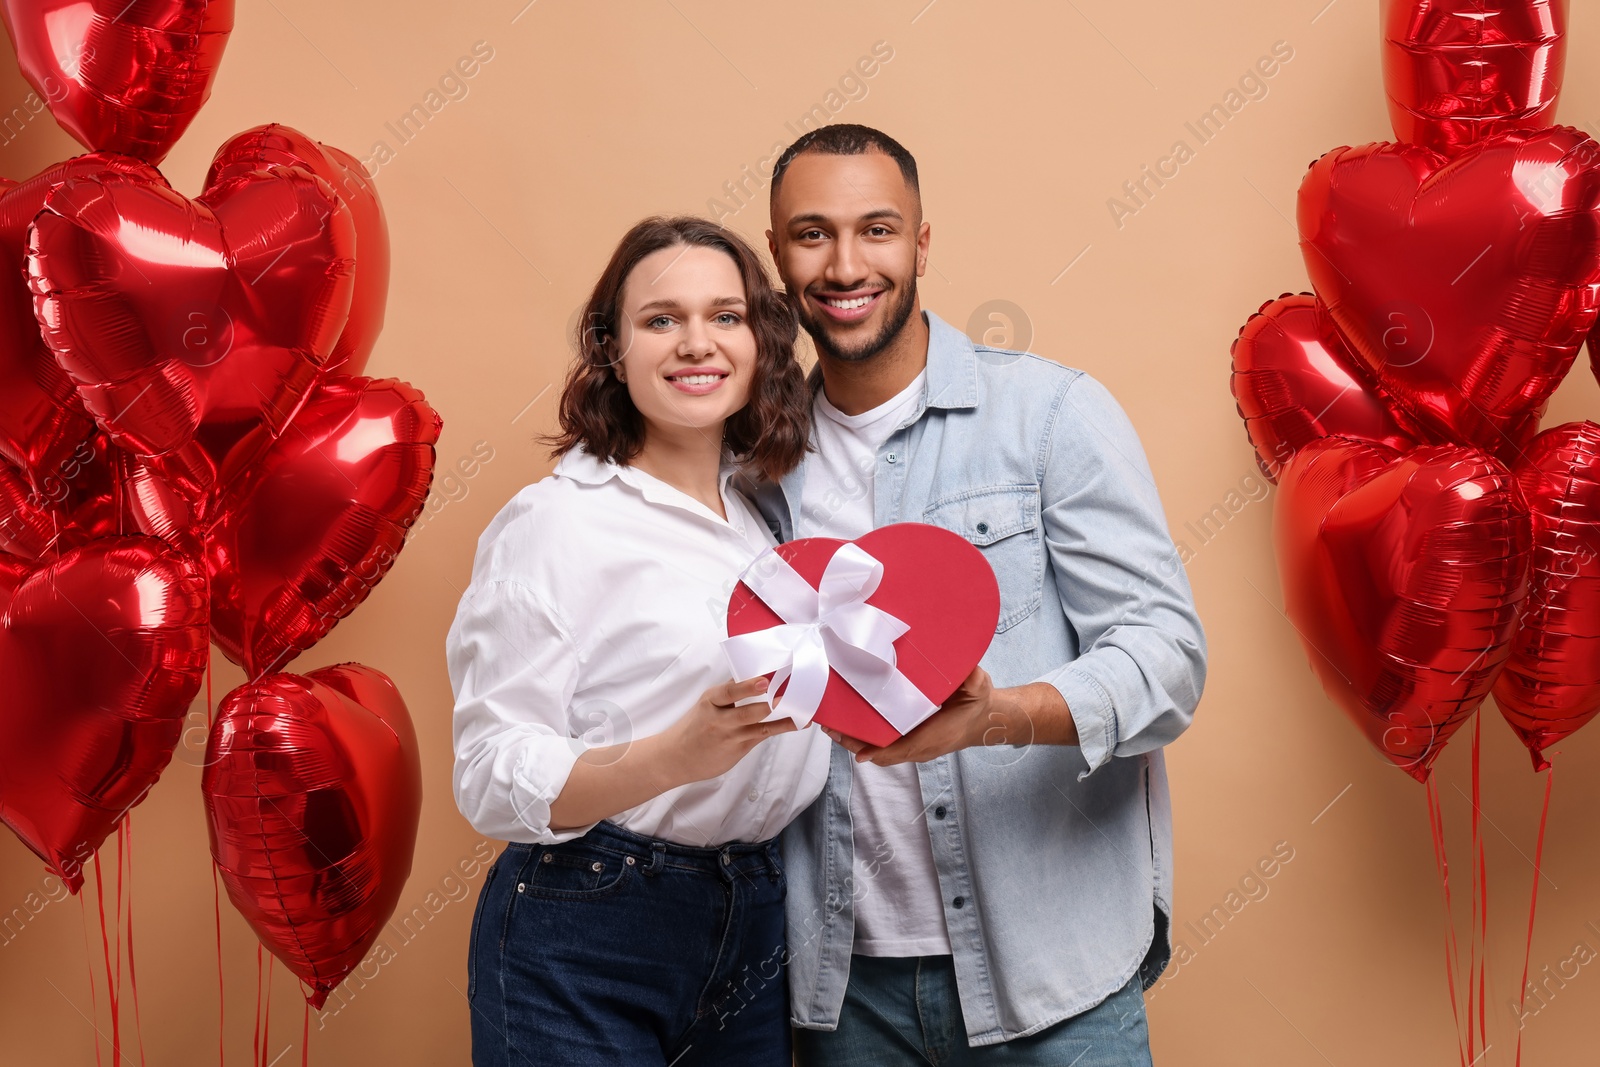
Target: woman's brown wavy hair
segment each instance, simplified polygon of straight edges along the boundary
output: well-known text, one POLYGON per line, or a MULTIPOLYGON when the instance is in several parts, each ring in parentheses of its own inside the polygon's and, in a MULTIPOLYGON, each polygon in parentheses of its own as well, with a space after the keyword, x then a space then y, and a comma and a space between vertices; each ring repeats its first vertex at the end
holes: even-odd
POLYGON ((774 288, 757 255, 741 237, 711 221, 691 216, 646 218, 628 231, 620 241, 584 308, 575 331, 577 358, 570 371, 559 404, 559 432, 540 437, 556 457, 580 445, 593 455, 624 465, 638 454, 645 440, 645 422, 612 368, 623 358, 619 348, 618 305, 627 277, 641 260, 656 251, 685 245, 721 250, 735 262, 743 282, 749 322, 758 348, 748 402, 724 423, 724 442, 746 472, 774 481, 797 466, 807 450, 812 394, 794 353, 799 321, 785 296, 774 288))

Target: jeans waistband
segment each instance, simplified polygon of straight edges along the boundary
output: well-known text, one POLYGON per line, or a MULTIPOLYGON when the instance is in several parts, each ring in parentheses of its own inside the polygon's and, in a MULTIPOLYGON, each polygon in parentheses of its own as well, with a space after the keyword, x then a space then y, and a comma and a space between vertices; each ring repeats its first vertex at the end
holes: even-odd
POLYGON ((710 872, 750 873, 764 871, 775 877, 782 870, 781 853, 777 836, 761 842, 728 842, 721 845, 705 847, 685 845, 636 833, 606 820, 598 823, 582 836, 556 845, 515 845, 509 847, 559 849, 567 845, 592 847, 635 857, 644 862, 643 871, 649 874, 664 867, 710 872))

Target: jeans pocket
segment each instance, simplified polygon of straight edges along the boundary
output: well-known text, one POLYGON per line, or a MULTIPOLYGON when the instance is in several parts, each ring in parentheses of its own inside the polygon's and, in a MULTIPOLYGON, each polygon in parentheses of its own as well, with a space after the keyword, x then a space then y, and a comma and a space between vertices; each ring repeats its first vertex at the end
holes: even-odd
POLYGON ((1043 580, 1043 558, 1039 486, 1031 483, 993 486, 968 490, 937 501, 924 508, 923 521, 956 532, 978 547, 994 572, 1000 593, 1000 610, 995 633, 1003 632, 1033 614, 1042 604, 1043 580))
POLYGON ((610 896, 625 886, 637 868, 637 859, 633 856, 585 844, 580 840, 542 847, 518 888, 519 893, 542 899, 575 901, 594 900, 610 896))
POLYGON ((496 876, 507 853, 503 852, 490 867, 477 899, 469 938, 467 998, 469 1002, 473 1000, 477 987, 479 958, 481 954, 479 944, 482 934, 483 916, 488 909, 491 890, 496 880, 496 876))

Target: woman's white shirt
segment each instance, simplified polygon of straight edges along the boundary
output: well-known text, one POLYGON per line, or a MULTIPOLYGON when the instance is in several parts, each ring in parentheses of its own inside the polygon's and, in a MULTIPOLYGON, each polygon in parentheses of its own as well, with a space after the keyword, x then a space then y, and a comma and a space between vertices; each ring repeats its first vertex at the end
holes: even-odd
MULTIPOLYGON (((562 455, 551 476, 522 489, 494 518, 479 539, 472 576, 446 639, 447 664, 454 695, 454 793, 458 808, 479 833, 502 840, 549 844, 579 837, 595 824, 556 831, 549 827, 550 808, 581 752, 660 733, 682 716, 709 687, 732 678, 719 644, 726 634, 726 605, 741 573, 754 557, 775 542, 763 521, 729 481, 735 469, 725 458, 718 481, 727 520, 690 496, 638 469, 600 459, 579 448, 562 455)), ((722 776, 677 787, 608 820, 634 832, 682 844, 704 846, 772 838, 819 794, 827 778, 830 740, 814 725, 764 740, 722 776)))

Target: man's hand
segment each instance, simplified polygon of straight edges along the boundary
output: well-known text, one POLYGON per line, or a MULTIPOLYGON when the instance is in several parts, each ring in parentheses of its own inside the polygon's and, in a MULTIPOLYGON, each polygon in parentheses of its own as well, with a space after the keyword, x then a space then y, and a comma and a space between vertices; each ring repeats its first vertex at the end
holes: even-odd
POLYGON ((824 732, 855 754, 856 761, 886 766, 906 762, 925 762, 960 749, 983 745, 1023 745, 1035 743, 1077 744, 1076 730, 1065 702, 1054 687, 1043 683, 996 689, 987 671, 976 667, 938 711, 889 746, 875 747, 824 727, 824 732))

